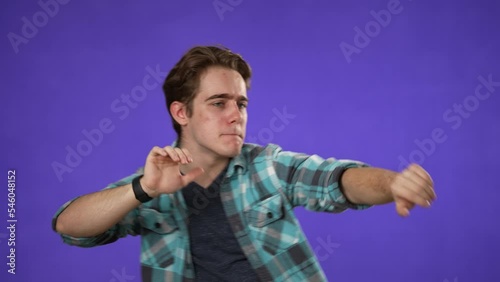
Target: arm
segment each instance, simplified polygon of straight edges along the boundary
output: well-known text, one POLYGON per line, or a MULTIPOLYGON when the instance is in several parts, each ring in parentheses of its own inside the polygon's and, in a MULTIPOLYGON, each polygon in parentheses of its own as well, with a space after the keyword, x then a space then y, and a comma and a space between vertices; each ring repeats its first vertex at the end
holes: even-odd
POLYGON ((433 188, 433 183, 431 178, 427 172, 419 165, 413 164, 400 173, 380 168, 357 168, 347 169, 341 177, 341 188, 347 199, 353 203, 362 203, 371 205, 384 204, 394 201, 396 204, 396 210, 402 216, 408 216, 410 211, 415 205, 419 205, 423 207, 429 207, 432 201, 436 200, 436 195, 433 188))
POLYGON ((436 199, 432 180, 428 173, 420 166, 413 164, 400 173, 380 168, 372 168, 361 162, 346 160, 338 160, 331 158, 325 160, 315 155, 311 156, 289 152, 283 152, 279 149, 274 152, 273 160, 277 175, 281 182, 287 196, 293 206, 302 206, 309 210, 333 212, 341 212, 348 208, 363 209, 372 205, 389 203, 395 201, 397 213, 403 216, 408 216, 411 209, 417 204, 424 207, 428 207, 432 201, 436 199))
POLYGON ((281 186, 289 201, 294 207, 301 206, 308 210, 326 212, 338 213, 344 211, 349 208, 354 209, 366 209, 370 205, 358 204, 354 204, 348 201, 340 189, 340 179, 342 174, 347 170, 368 166, 361 162, 346 160, 339 160, 331 158, 324 159, 316 155, 309 155, 291 152, 282 151, 278 146, 273 153, 273 165, 281 186))
POLYGON ((340 180, 340 186, 343 193, 350 202, 359 204, 363 203, 373 205, 385 204, 393 201, 392 193, 390 189, 390 184, 398 173, 388 170, 377 168, 368 167, 366 168, 355 168, 347 169, 343 174, 340 180))
MULTIPOLYGON (((61 210, 54 220, 53 226, 57 232, 77 238, 88 237, 94 237, 103 234, 122 220, 135 226, 134 219, 123 218, 129 215, 134 218, 133 210, 141 204, 135 197, 130 182, 139 174, 134 174, 118 182, 117 187, 104 190, 83 196, 70 203, 61 210)), ((185 175, 181 175, 179 171, 179 165, 193 162, 188 150, 168 146, 163 148, 155 147, 151 150, 147 158, 143 176, 140 180, 142 187, 150 197, 156 197, 162 194, 173 193, 186 185, 203 172, 202 168, 196 168, 185 175)), ((115 238, 114 234, 106 234, 110 237, 115 238)))
POLYGON ((119 222, 123 218, 131 211, 139 206, 140 202, 136 199, 130 183, 125 185, 97 192, 80 197, 67 206, 61 214, 57 218, 55 227, 57 232, 74 237, 92 237, 103 233, 119 222))

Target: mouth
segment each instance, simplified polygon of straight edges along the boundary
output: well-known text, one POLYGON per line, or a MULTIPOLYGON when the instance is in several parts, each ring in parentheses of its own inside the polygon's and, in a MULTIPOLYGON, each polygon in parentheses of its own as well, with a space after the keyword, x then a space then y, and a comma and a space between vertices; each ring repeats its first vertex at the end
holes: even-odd
POLYGON ((242 135, 240 134, 235 134, 232 133, 228 134, 221 134, 221 136, 225 136, 238 137, 241 139, 243 139, 242 135))

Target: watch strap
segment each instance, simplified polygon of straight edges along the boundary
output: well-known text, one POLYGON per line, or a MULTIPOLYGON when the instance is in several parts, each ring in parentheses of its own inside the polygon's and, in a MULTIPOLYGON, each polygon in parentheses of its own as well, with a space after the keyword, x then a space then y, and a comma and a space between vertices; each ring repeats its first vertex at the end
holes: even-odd
POLYGON ((135 177, 132 182, 132 186, 134 194, 137 200, 138 200, 142 203, 143 203, 147 202, 153 199, 145 192, 140 183, 140 179, 144 176, 142 175, 135 177))

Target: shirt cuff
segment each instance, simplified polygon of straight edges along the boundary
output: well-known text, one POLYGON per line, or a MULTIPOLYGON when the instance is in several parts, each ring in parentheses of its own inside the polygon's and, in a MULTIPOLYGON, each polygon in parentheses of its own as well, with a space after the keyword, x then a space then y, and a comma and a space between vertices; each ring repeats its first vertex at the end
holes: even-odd
POLYGON ((349 201, 343 192, 343 190, 340 183, 341 183, 341 179, 343 174, 347 169, 352 168, 356 168, 369 167, 371 166, 367 164, 359 161, 351 160, 343 160, 341 161, 346 163, 344 164, 343 165, 343 171, 340 173, 338 181, 339 188, 338 191, 340 195, 336 195, 337 197, 337 202, 345 205, 346 207, 347 208, 357 210, 363 210, 372 207, 372 205, 364 204, 356 204, 349 201))

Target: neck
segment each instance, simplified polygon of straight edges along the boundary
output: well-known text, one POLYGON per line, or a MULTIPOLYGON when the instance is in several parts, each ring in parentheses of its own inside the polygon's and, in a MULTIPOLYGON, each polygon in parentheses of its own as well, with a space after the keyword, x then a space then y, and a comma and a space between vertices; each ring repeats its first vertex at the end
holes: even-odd
POLYGON ((205 172, 200 176, 195 179, 196 183, 203 187, 208 187, 217 177, 225 168, 228 164, 230 160, 229 158, 218 155, 210 151, 205 148, 199 146, 195 146, 194 144, 183 139, 179 146, 181 148, 186 149, 190 152, 193 159, 193 162, 185 165, 181 165, 181 170, 184 174, 196 167, 201 167, 205 172))

